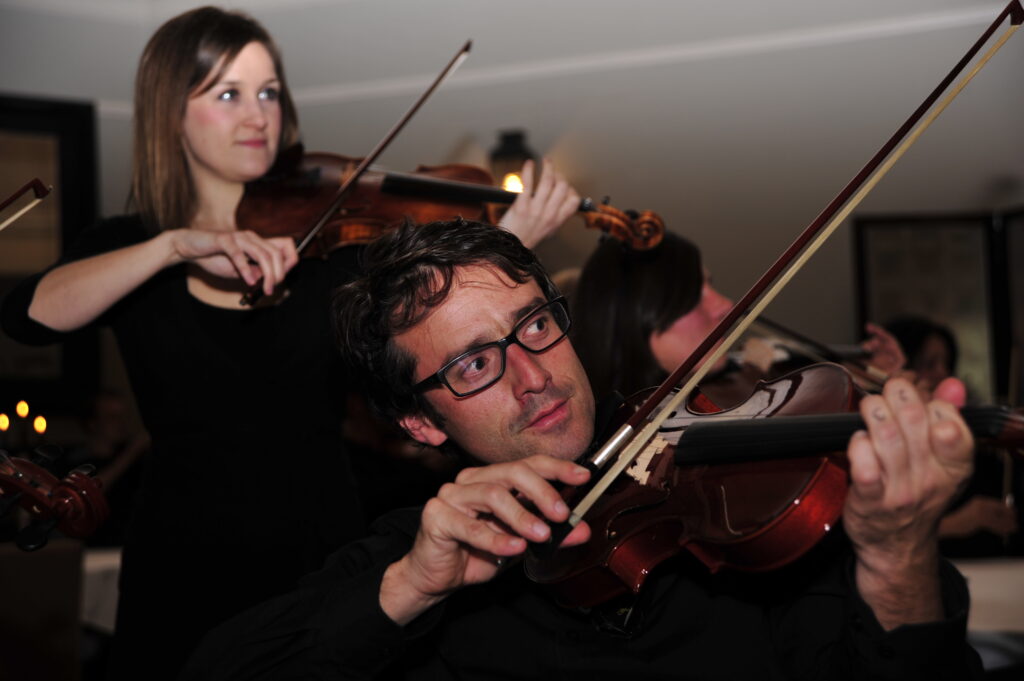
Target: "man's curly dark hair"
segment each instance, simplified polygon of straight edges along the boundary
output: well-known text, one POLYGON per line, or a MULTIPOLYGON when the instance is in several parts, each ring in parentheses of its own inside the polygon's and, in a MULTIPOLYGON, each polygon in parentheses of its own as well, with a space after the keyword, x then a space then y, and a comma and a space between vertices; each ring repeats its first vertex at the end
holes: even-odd
POLYGON ((366 247, 361 259, 363 277, 335 291, 332 306, 332 319, 337 346, 356 386, 364 392, 371 407, 390 422, 410 414, 425 414, 440 426, 443 422, 427 400, 413 390, 415 359, 397 347, 392 338, 416 325, 433 309, 447 300, 458 268, 477 265, 492 266, 520 285, 535 279, 547 299, 557 298, 558 292, 534 254, 513 235, 500 227, 461 219, 419 225, 407 224, 382 236, 366 247))

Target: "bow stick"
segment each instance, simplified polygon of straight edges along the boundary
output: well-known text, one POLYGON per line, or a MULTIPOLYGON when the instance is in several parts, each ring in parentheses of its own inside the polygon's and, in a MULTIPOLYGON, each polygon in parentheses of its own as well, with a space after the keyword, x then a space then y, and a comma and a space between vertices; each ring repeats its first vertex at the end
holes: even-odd
POLYGON ((1 231, 37 205, 44 198, 52 191, 52 186, 46 186, 38 178, 34 178, 8 198, 0 203, 0 212, 12 204, 21 196, 26 193, 31 189, 36 197, 25 206, 20 209, 12 216, 0 223, 0 231, 1 231))

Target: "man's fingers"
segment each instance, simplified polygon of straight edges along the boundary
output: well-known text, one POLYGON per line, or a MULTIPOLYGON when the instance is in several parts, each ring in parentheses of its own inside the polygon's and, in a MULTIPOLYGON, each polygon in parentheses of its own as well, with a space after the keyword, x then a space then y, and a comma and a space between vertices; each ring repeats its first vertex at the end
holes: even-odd
POLYGON ((930 424, 929 433, 931 446, 938 461, 944 466, 954 468, 973 468, 973 439, 958 411, 950 402, 935 400, 927 405, 930 424))
POLYGON ((550 527, 543 519, 524 506, 514 495, 512 491, 500 485, 488 483, 473 484, 446 485, 437 493, 439 498, 471 519, 482 522, 494 530, 536 541, 546 541, 550 535, 550 527))
POLYGON ((475 549, 496 555, 504 556, 515 555, 524 551, 527 545, 523 538, 502 531, 486 520, 468 515, 460 508, 439 497, 435 497, 428 502, 423 511, 421 526, 424 535, 441 546, 454 542, 462 543, 475 549))
POLYGON ((874 450, 870 437, 866 431, 861 430, 856 432, 852 437, 847 451, 850 467, 850 476, 852 484, 851 494, 866 500, 878 501, 884 496, 884 483, 882 467, 874 450))
POLYGON ((953 377, 948 377, 940 382, 934 389, 933 394, 934 399, 942 400, 949 403, 958 408, 962 408, 966 403, 966 387, 962 381, 953 377))
POLYGON ((551 481, 558 481, 575 487, 586 482, 590 475, 587 469, 572 462, 547 456, 535 456, 515 462, 466 469, 457 476, 456 482, 460 484, 470 484, 491 483, 496 484, 508 490, 514 490, 536 507, 538 511, 550 520, 560 522, 568 518, 568 508, 551 481))
POLYGON ((887 400, 882 395, 869 395, 861 400, 860 409, 863 419, 867 425, 870 442, 885 482, 904 480, 909 474, 909 461, 906 448, 899 425, 887 400))

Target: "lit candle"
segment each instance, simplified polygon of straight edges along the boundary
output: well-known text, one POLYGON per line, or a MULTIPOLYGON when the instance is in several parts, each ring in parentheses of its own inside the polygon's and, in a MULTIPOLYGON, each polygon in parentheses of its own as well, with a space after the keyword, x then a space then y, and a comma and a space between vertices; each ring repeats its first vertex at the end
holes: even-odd
POLYGON ((10 417, 5 413, 0 413, 0 449, 7 447, 7 433, 10 427, 10 417))
POLYGON ((38 435, 36 442, 36 445, 43 444, 45 443, 44 435, 46 431, 47 425, 46 419, 41 415, 37 415, 33 421, 33 428, 38 435))
POLYGON ((16 403, 15 412, 19 418, 12 441, 12 447, 22 450, 28 447, 29 431, 27 423, 25 421, 29 414, 29 405, 24 399, 16 403))

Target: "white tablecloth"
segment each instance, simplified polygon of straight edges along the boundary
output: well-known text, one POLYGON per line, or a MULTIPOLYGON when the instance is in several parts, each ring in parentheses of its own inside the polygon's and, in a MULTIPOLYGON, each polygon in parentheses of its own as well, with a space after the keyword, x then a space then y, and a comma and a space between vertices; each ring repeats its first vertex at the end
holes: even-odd
POLYGON ((105 633, 113 633, 116 613, 118 594, 118 581, 122 551, 118 547, 110 549, 88 549, 83 553, 82 566, 82 591, 80 616, 81 622, 105 633))
POLYGON ((966 578, 971 598, 971 608, 968 623, 969 631, 982 631, 1024 632, 1024 558, 992 558, 988 559, 963 559, 954 561, 955 565, 966 578))

